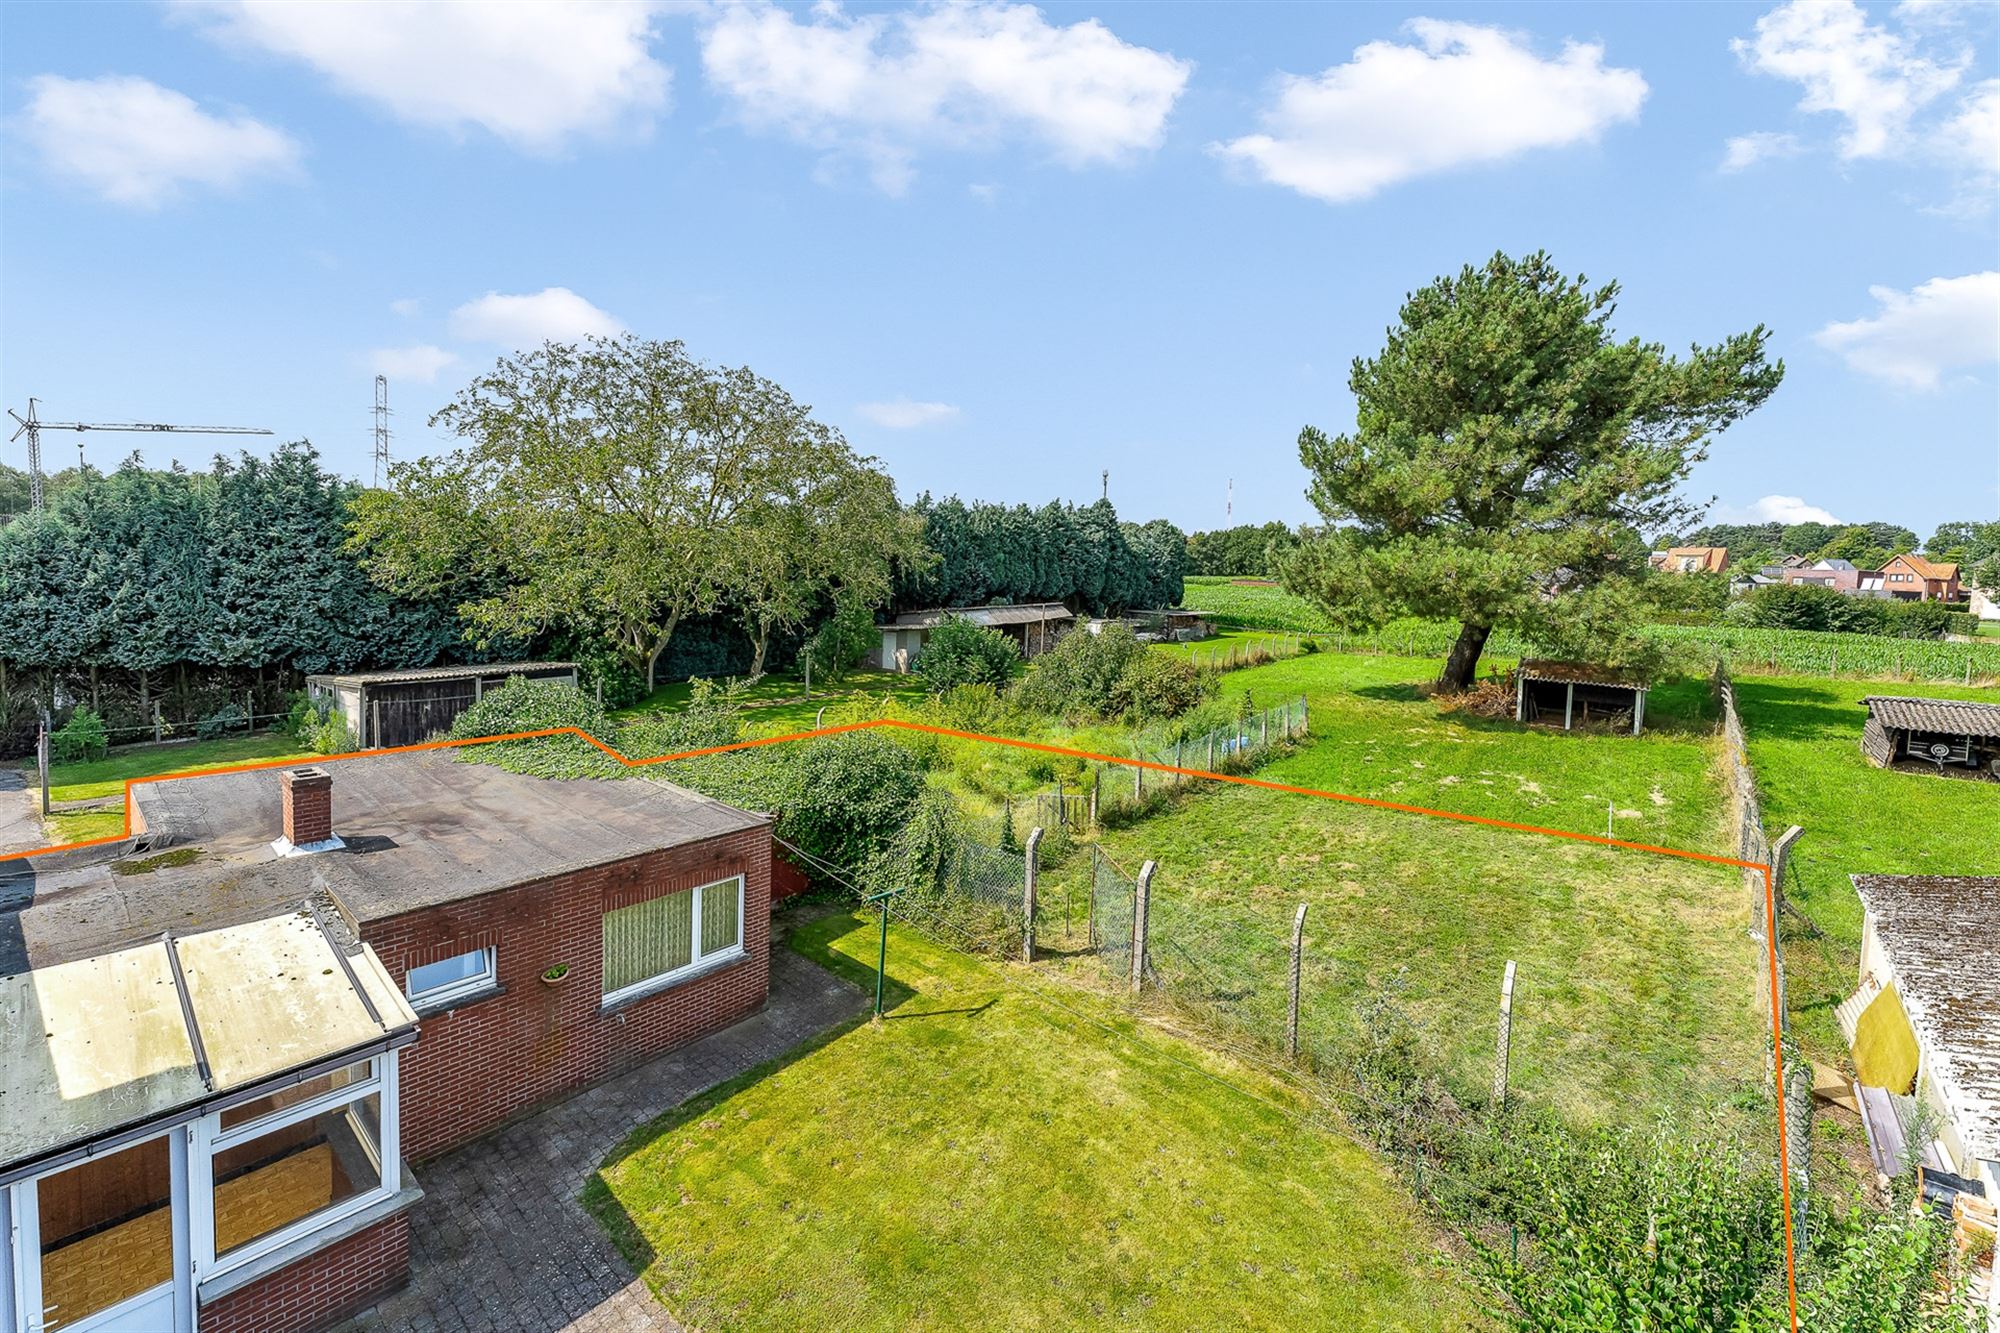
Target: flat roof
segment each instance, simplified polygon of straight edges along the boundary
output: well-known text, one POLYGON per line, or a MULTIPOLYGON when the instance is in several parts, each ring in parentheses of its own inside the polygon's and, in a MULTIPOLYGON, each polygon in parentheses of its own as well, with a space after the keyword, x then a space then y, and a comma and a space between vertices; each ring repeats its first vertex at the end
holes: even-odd
POLYGON ((2000 738, 2000 705, 1953 699, 1900 696, 1868 696, 1861 701, 1884 726, 1907 731, 1921 731, 1993 738, 2000 738))
POLYGON ((1899 996, 1929 1059, 1929 1069, 1975 1156, 2000 1158, 2000 969, 1994 966, 1995 941, 2000 939, 2000 876, 1852 875, 1851 879, 1874 925, 1876 937, 1893 968, 1899 996))
POLYGON ((928 609, 899 615, 892 623, 892 627, 901 628, 933 627, 951 618, 959 618, 986 626, 1034 623, 1075 618, 1074 614, 1061 602, 1035 603, 928 609))
POLYGON ((459 665, 356 673, 322 673, 308 676, 308 684, 356 685, 434 681, 559 672, 577 670, 574 662, 553 662, 519 662, 459 665))
POLYGON ((119 843, 0 864, 0 971, 24 971, 158 938, 161 933, 239 924, 325 891, 352 921, 363 923, 767 824, 770 816, 748 812, 667 782, 637 775, 623 779, 547 779, 517 774, 443 750, 316 759, 332 776, 333 828, 346 847, 304 856, 281 856, 271 847, 283 826, 278 769, 190 775, 140 784, 132 789, 143 833, 119 843))
POLYGON ((0 1176, 58 1164, 67 1150, 150 1130, 221 1098, 346 1055, 407 1041, 417 1018, 373 952, 328 925, 324 907, 303 901, 295 910, 212 931, 176 936, 0 977, 0 1176))

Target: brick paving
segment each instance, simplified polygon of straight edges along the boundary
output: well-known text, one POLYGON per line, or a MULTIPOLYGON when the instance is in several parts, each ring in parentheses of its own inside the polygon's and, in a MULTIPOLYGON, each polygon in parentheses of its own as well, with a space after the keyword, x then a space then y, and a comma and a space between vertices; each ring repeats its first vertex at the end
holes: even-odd
POLYGON ((867 1008, 866 996, 780 945, 773 947, 770 997, 764 1009, 718 1034, 701 1039, 414 1170, 425 1196, 412 1212, 411 1280, 407 1287, 343 1326, 344 1333, 538 1333, 547 1330, 658 1330, 679 1333, 681 1328, 631 1271, 578 1200, 584 1184, 611 1149, 634 1127, 687 1099, 782 1053, 867 1008))

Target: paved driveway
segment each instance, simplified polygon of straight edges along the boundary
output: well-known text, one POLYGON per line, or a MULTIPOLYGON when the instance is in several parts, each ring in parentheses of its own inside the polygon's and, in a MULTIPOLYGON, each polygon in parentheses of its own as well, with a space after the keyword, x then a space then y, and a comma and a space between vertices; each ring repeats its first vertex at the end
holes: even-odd
POLYGON ((25 774, 17 768, 0 763, 0 853, 37 849, 47 844, 47 839, 39 817, 39 790, 28 783, 25 774))
POLYGON ((409 1286, 346 1325, 346 1333, 383 1330, 416 1333, 540 1333, 546 1330, 681 1330, 620 1258, 577 1199, 586 1181, 608 1152, 635 1126, 687 1099, 782 1053, 867 1008, 863 994, 779 944, 773 948, 770 998, 764 1010, 720 1033, 705 1038, 415 1170, 425 1196, 412 1212, 412 1274, 409 1286))

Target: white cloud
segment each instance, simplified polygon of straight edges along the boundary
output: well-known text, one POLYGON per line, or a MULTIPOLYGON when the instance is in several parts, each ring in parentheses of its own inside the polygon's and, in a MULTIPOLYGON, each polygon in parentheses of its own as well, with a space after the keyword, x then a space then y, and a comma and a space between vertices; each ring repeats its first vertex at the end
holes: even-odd
POLYGON ((282 131, 240 113, 220 115, 205 111, 187 96, 132 75, 77 79, 45 74, 28 80, 29 99, 17 122, 25 140, 33 143, 50 169, 81 181, 112 202, 141 209, 154 209, 176 197, 185 184, 230 188, 253 176, 295 172, 300 156, 299 144, 282 131))
POLYGON ((910 429, 933 425, 957 418, 960 409, 954 405, 940 402, 922 402, 899 398, 893 401, 861 404, 857 409, 862 416, 874 424, 887 429, 910 429))
POLYGON ((784 132, 809 145, 863 159, 878 187, 899 194, 914 176, 914 158, 923 147, 974 147, 1018 134, 1045 143, 1068 165, 1113 161, 1155 146, 1194 66, 1163 52, 1123 42, 1096 18, 1060 27, 1026 4, 951 4, 852 17, 837 4, 822 0, 807 18, 765 3, 712 9, 700 37, 706 76, 751 126, 784 132))
POLYGON ((1754 132, 1727 140, 1722 170, 1729 172, 1742 171, 1763 161, 1797 155, 1802 147, 1797 137, 1788 133, 1754 132))
POLYGON ((1745 524, 1777 523, 1791 525, 1809 522, 1837 525, 1841 522, 1826 509, 1806 503, 1801 496, 1766 495, 1746 507, 1718 506, 1715 517, 1718 522, 1745 524))
POLYGON ((1405 25, 1415 42, 1376 41, 1360 46, 1348 63, 1328 68, 1316 77, 1282 76, 1275 101, 1263 114, 1264 131, 1216 146, 1222 156, 1248 165, 1265 180, 1332 203, 1364 199, 1402 180, 1471 164, 1496 162, 1530 150, 1593 142, 1611 125, 1636 119, 1649 88, 1637 70, 1605 66, 1602 46, 1568 41, 1554 58, 1542 58, 1520 34, 1482 25, 1418 17, 1405 25))
POLYGON ((1973 88, 1959 104, 1958 114, 1945 124, 1942 131, 1943 143, 1949 154, 1989 180, 2000 171, 2000 79, 1988 79, 1973 88))
POLYGON ((401 317, 408 318, 418 315, 421 311, 421 302, 415 298, 400 298, 390 302, 390 308, 392 312, 401 317))
POLYGON ((371 367, 376 374, 384 375, 393 380, 432 384, 440 372, 457 363, 458 356, 434 345, 416 345, 406 347, 377 349, 370 353, 371 367))
POLYGON ((1815 342, 1841 355, 1852 369, 1904 388, 1934 391, 1948 371, 2000 362, 2000 272, 1988 271, 1959 277, 1931 279, 1907 293, 1886 287, 1870 287, 1870 294, 1882 307, 1877 315, 1828 325, 1814 335, 1815 342))
POLYGON ((1840 141, 1841 157, 1851 159, 1881 157, 1901 150, 1909 142, 1911 119, 1926 105, 1955 86, 1961 74, 1957 63, 1940 63, 1919 52, 1910 35, 1871 22, 1853 0, 1792 0, 1758 19, 1753 39, 1732 41, 1732 48, 1752 70, 1800 83, 1804 91, 1798 106, 1802 111, 1836 113, 1848 122, 1840 141))
POLYGON ((614 336, 625 331, 622 323, 566 287, 552 287, 533 294, 501 294, 494 292, 455 308, 448 321, 453 337, 520 348, 536 346, 546 341, 571 342, 590 336, 614 336))
POLYGON ((552 152, 572 137, 646 128, 667 103, 672 73, 648 52, 657 6, 611 0, 454 0, 450 3, 371 4, 342 0, 183 0, 178 11, 222 44, 297 60, 314 68, 343 93, 375 103, 405 121, 454 133, 478 126, 518 148, 552 152))

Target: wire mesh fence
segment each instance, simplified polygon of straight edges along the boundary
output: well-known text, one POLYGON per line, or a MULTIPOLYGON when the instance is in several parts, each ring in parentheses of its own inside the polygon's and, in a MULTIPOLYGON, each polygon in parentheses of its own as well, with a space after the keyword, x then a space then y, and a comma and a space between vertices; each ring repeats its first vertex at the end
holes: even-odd
POLYGON ((1088 944, 1107 968, 1128 976, 1133 942, 1133 918, 1136 895, 1136 876, 1128 873, 1096 844, 1091 844, 1088 913, 1088 944))

